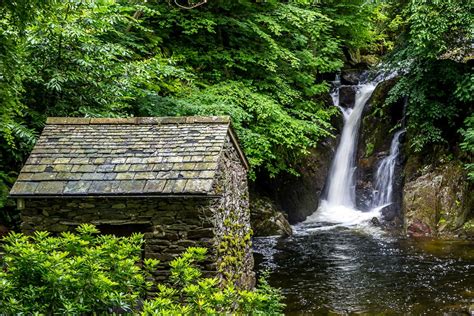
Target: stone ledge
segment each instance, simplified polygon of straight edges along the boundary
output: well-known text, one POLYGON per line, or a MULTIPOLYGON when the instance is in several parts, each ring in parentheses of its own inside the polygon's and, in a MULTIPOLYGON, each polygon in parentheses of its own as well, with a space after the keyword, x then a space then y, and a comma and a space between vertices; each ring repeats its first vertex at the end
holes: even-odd
POLYGON ((63 117, 48 117, 46 123, 49 125, 99 125, 103 124, 116 125, 127 124, 131 125, 150 124, 187 124, 200 123, 213 124, 211 123, 220 124, 227 124, 231 121, 229 116, 190 116, 188 117, 185 116, 181 117, 142 117, 120 118, 85 118, 63 117))

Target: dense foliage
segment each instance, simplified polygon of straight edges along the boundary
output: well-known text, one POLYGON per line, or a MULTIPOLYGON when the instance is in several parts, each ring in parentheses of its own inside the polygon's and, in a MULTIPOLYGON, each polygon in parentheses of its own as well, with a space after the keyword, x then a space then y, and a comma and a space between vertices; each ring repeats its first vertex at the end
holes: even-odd
POLYGON ((62 233, 60 237, 54 237, 46 232, 37 232, 32 236, 26 236, 22 234, 12 233, 5 238, 4 257, 0 259, 2 264, 0 275, 0 312, 8 314, 74 314, 110 312, 111 308, 119 307, 129 311, 135 306, 137 299, 143 295, 147 287, 146 276, 137 264, 140 259, 143 236, 135 235, 125 238, 97 234, 97 229, 90 225, 83 225, 77 229, 78 234, 62 233))
POLYGON ((137 234, 127 237, 118 237, 107 235, 99 235, 95 226, 84 224, 77 229, 78 234, 63 233, 57 238, 45 232, 37 232, 32 236, 13 233, 5 238, 5 255, 1 258, 0 281, 0 312, 8 314, 78 314, 123 312, 146 315, 209 314, 225 313, 250 314, 281 314, 283 306, 279 291, 272 288, 264 281, 254 290, 239 290, 230 285, 224 288, 219 287, 217 278, 204 278, 196 263, 205 259, 206 248, 190 248, 183 254, 170 263, 171 275, 168 284, 155 284, 157 291, 156 296, 145 300, 146 292, 153 285, 150 279, 150 272, 159 263, 153 259, 144 259, 144 267, 140 266, 143 235, 137 234))
POLYGON ((30 148, 46 116, 100 116, 208 114, 228 114, 232 116, 255 171, 260 168, 272 174, 291 169, 291 163, 330 131, 329 118, 334 111, 325 107, 324 98, 328 85, 321 74, 336 72, 343 64, 343 48, 357 50, 369 42, 370 9, 366 4, 361 11, 351 1, 322 1, 319 5, 309 1, 270 1, 259 3, 251 1, 212 1, 194 10, 184 10, 165 1, 76 1, 19 2, 14 5, 1 3, 0 14, 2 51, 0 69, 2 113, 2 150, 12 162, 21 161, 30 148))
MULTIPOLYGON (((474 83, 472 73, 472 42, 474 25, 472 11, 473 7, 472 2, 467 0, 453 1, 430 1, 411 0, 402 2, 394 1, 389 8, 391 21, 398 26, 399 39, 396 46, 389 59, 392 67, 400 72, 400 79, 392 91, 392 101, 405 96, 409 97, 407 109, 409 140, 414 151, 425 151, 435 144, 440 144, 447 147, 457 146, 459 142, 459 135, 458 130, 463 126, 463 122, 470 123, 466 118, 473 110, 472 106, 474 99, 474 83)), ((466 150, 474 144, 468 145, 471 141, 468 136, 463 147, 466 150)))
POLYGON ((143 315, 215 315, 219 314, 258 315, 281 315, 284 305, 280 302, 282 298, 279 290, 272 288, 263 278, 257 288, 251 291, 235 289, 232 283, 223 288, 218 287, 218 278, 204 278, 195 263, 205 259, 206 248, 190 248, 182 256, 176 259, 170 264, 171 268, 170 285, 159 284, 157 296, 150 300, 145 301, 143 307, 143 315))
POLYGON ((389 65, 403 75, 392 92, 392 101, 408 96, 408 127, 412 148, 419 152, 435 144, 459 144, 460 129, 468 113, 472 112, 473 86, 472 67, 472 1, 437 1, 406 0, 400 1, 332 0, 250 1, 211 0, 188 10, 176 4, 199 4, 195 1, 94 0, 46 1, 28 1, 0 2, 0 208, 6 204, 5 195, 22 163, 34 144, 47 116, 101 116, 188 115, 201 114, 230 115, 252 167, 251 177, 264 173, 274 176, 282 172, 294 173, 300 158, 332 132, 331 118, 338 110, 328 105, 329 80, 345 65, 376 62, 389 51, 389 65))
POLYGON ((85 0, 56 1, 6 1, 0 3, 0 175, 0 208, 6 205, 5 195, 43 126, 47 116, 72 116, 103 117, 149 115, 192 115, 197 114, 230 115, 252 167, 251 177, 261 172, 274 176, 283 171, 293 173, 296 162, 323 138, 331 135, 330 117, 338 111, 327 105, 328 79, 342 67, 346 57, 360 55, 361 50, 369 50, 375 42, 372 25, 377 18, 373 8, 378 5, 363 0, 349 1, 270 0, 264 2, 212 0, 189 11, 169 1, 85 0))

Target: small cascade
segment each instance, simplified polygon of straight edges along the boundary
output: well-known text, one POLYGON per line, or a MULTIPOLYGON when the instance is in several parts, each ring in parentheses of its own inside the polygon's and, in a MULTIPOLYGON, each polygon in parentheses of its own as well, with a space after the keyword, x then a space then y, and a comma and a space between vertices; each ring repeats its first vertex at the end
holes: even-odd
POLYGON ((405 130, 401 130, 396 132, 392 140, 391 145, 390 151, 389 155, 382 160, 376 172, 375 179, 374 184, 375 182, 372 201, 372 208, 382 208, 393 203, 393 187, 395 168, 399 154, 400 136, 405 130))

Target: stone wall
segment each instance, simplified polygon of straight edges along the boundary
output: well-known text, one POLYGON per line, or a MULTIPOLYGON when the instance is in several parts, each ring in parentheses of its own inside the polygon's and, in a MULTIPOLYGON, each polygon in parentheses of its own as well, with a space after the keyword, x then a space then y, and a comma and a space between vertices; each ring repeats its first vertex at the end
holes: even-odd
POLYGON ((247 288, 252 288, 255 284, 255 278, 253 270, 254 265, 251 244, 251 240, 252 232, 250 224, 249 196, 247 178, 247 172, 240 160, 238 153, 228 137, 225 144, 222 155, 219 162, 219 170, 214 189, 216 193, 223 196, 214 202, 212 209, 217 220, 215 223, 217 247, 217 266, 223 283, 232 282, 238 287, 247 288))
MULTIPOLYGON (((171 260, 190 246, 198 246, 207 247, 212 249, 214 244, 214 219, 208 207, 214 202, 210 199, 182 198, 96 198, 64 199, 52 198, 50 199, 34 199, 25 201, 25 209, 21 211, 22 223, 22 230, 26 233, 30 233, 36 230, 45 230, 55 233, 66 231, 71 231, 81 223, 91 223, 98 226, 104 233, 113 233, 119 235, 128 235, 134 232, 142 232, 145 236, 145 246, 144 251, 145 257, 155 258, 161 261, 155 276, 157 280, 166 279, 168 264, 171 260)), ((212 264, 208 261, 203 268, 209 272, 215 270, 212 264)))
POLYGON ((104 198, 100 197, 31 199, 25 200, 25 206, 21 213, 23 233, 31 233, 36 230, 45 230, 55 233, 72 230, 82 223, 93 223, 103 232, 121 235, 128 235, 134 232, 144 232, 145 240, 144 256, 159 259, 160 263, 154 277, 158 282, 167 278, 168 263, 190 246, 208 247, 209 251, 208 261, 203 263, 202 267, 206 275, 217 275, 222 282, 232 282, 239 287, 248 288, 254 286, 253 260, 251 246, 251 236, 248 194, 247 173, 234 146, 228 137, 220 156, 217 175, 213 187, 213 197, 187 197, 182 195, 171 197, 116 197, 104 198))

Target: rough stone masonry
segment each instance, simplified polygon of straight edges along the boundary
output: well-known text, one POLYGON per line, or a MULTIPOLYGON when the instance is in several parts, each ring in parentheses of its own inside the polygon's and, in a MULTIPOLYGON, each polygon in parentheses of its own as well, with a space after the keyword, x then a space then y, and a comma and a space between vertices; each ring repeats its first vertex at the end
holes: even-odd
POLYGON ((210 249, 210 260, 203 266, 207 272, 216 275, 224 282, 232 282, 241 287, 247 288, 253 286, 254 278, 250 239, 250 222, 247 179, 248 163, 238 144, 227 117, 146 117, 121 119, 101 118, 49 118, 45 128, 12 189, 10 195, 17 199, 17 205, 21 212, 22 228, 25 233, 31 233, 36 230, 46 230, 55 233, 72 230, 82 223, 93 223, 103 232, 125 235, 141 231, 145 236, 144 256, 158 259, 162 262, 155 275, 157 280, 165 279, 167 264, 189 246, 203 246, 210 249))

